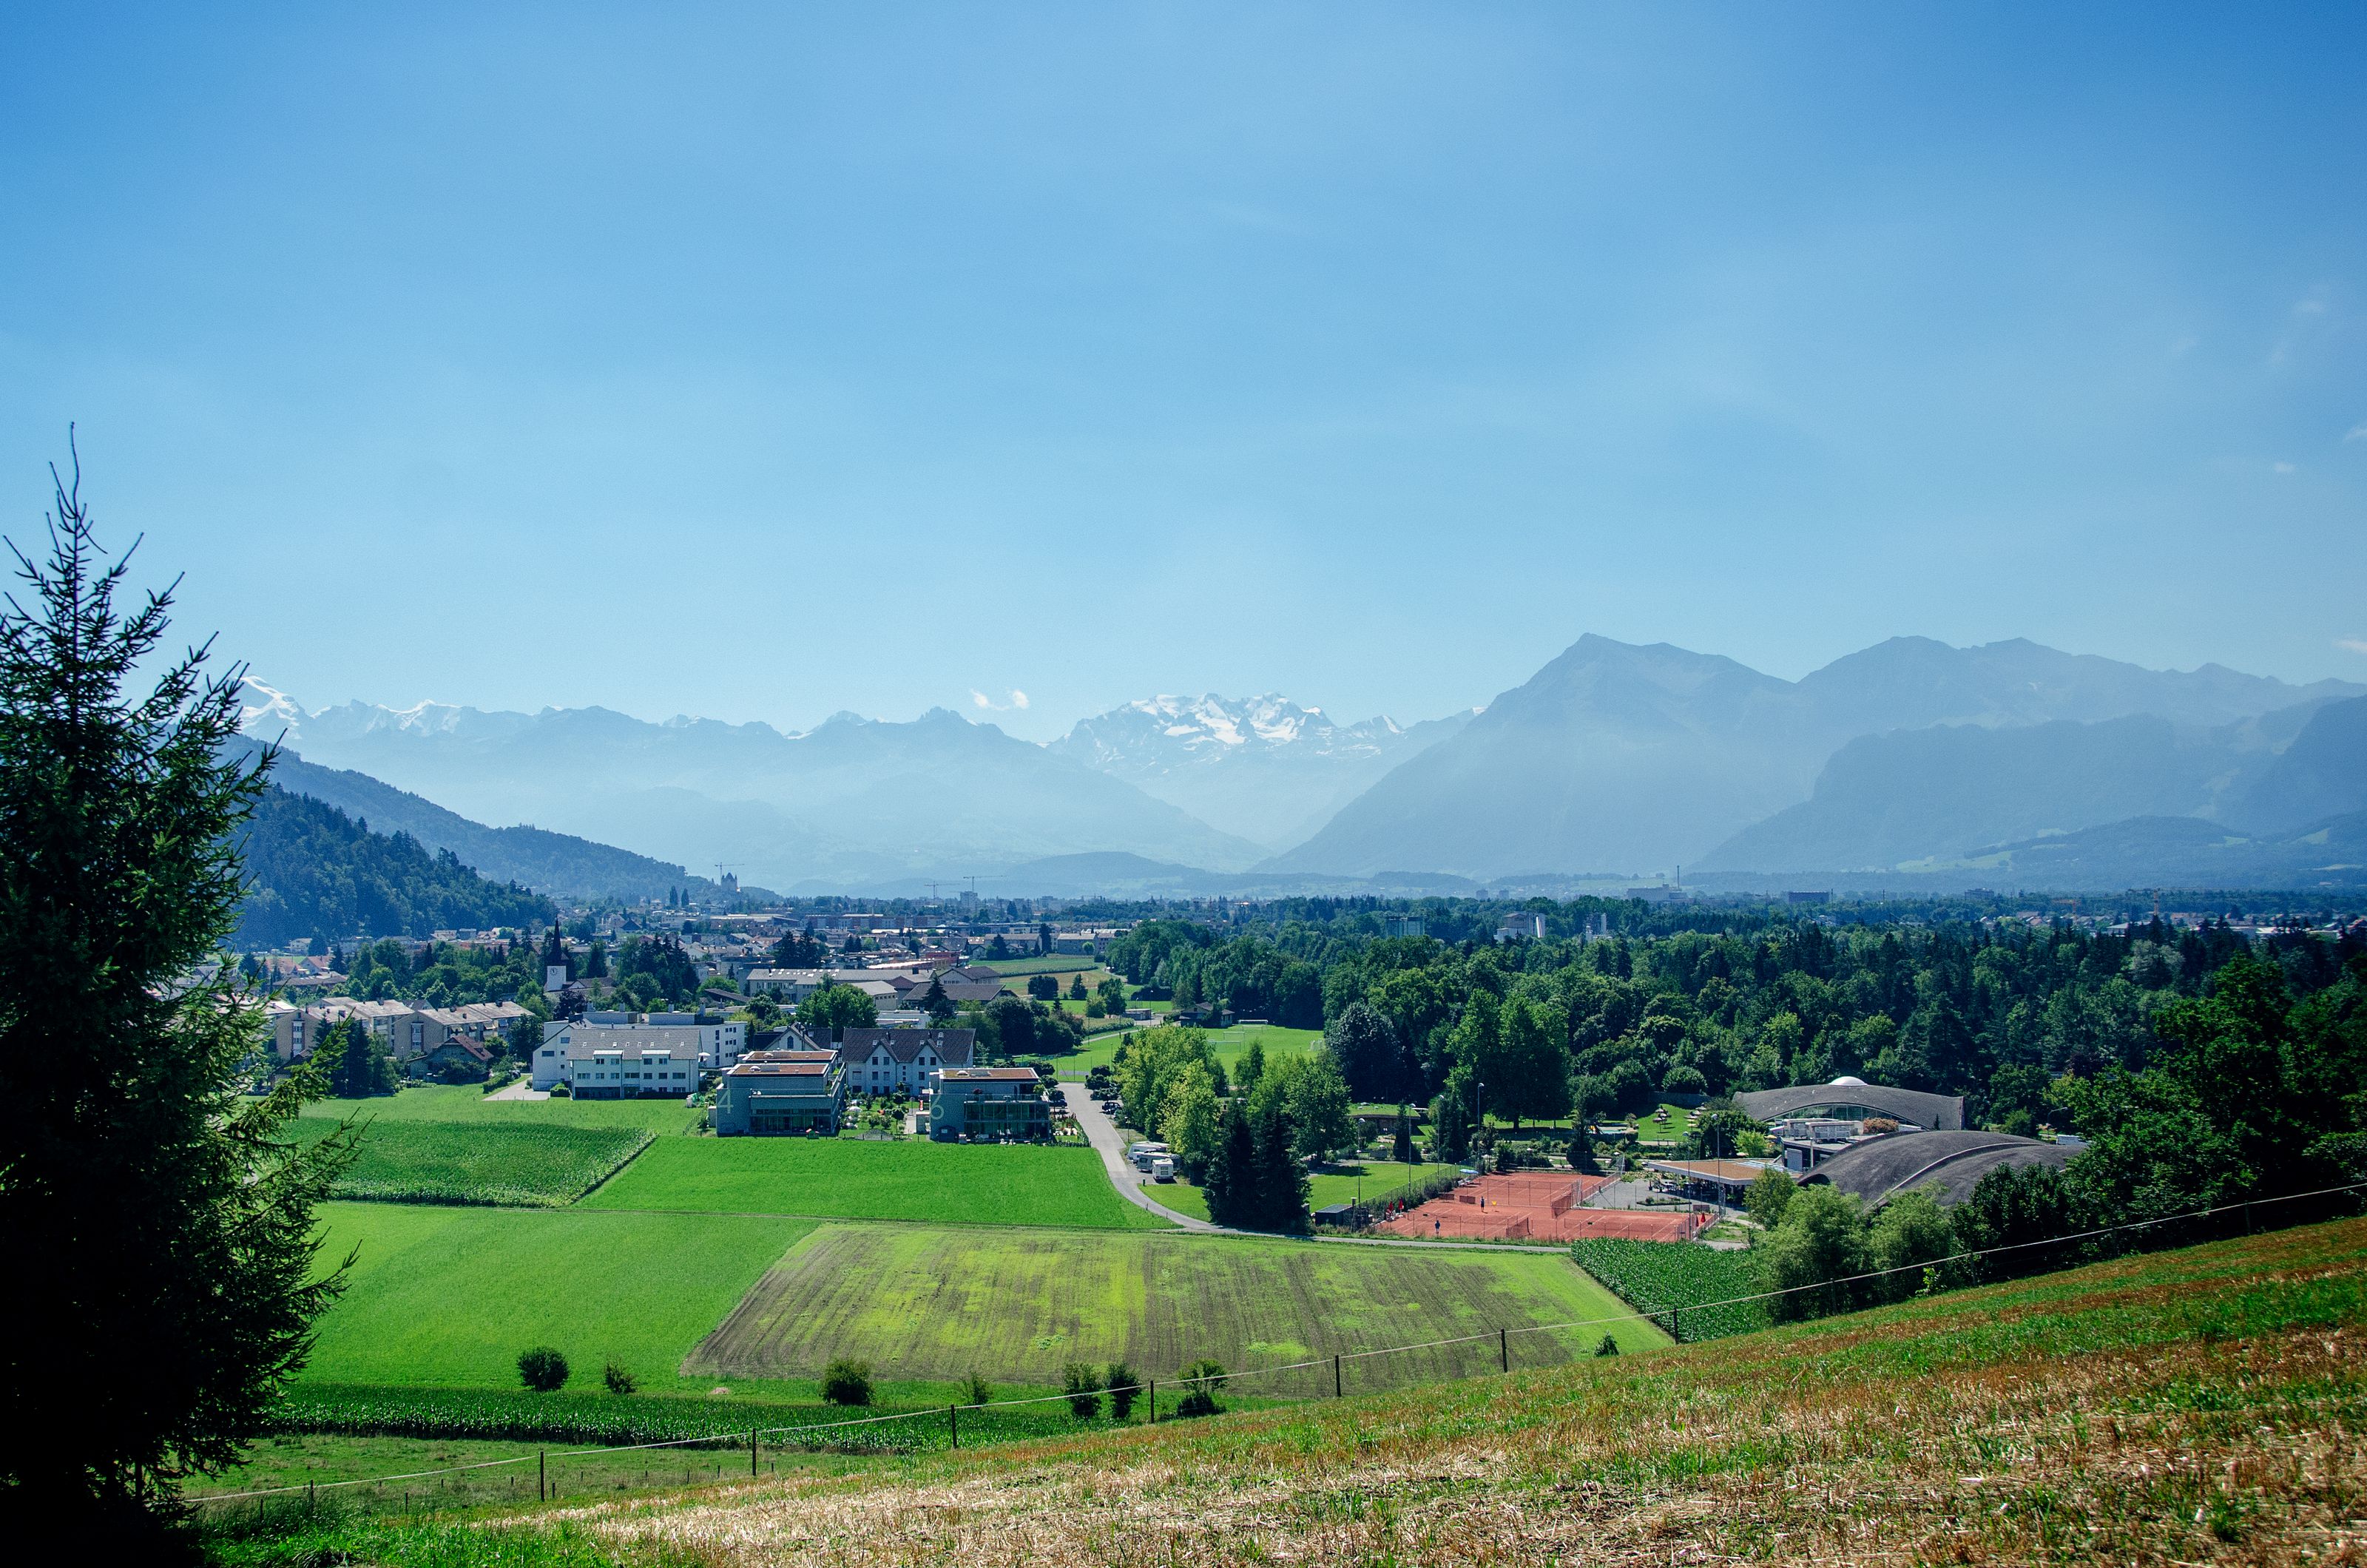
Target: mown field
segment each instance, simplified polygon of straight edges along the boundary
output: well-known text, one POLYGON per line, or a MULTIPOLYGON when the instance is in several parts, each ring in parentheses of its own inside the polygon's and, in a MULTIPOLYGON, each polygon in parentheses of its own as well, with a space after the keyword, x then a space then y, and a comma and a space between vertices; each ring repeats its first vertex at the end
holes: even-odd
POLYGON ((1080 1226, 1122 1229, 1159 1228, 1167 1224, 1119 1198, 1095 1152, 1082 1146, 957 1145, 914 1140, 889 1142, 789 1138, 662 1139, 585 1201, 585 1208, 782 1214, 832 1218, 906 1220, 946 1224, 1080 1226))
POLYGON ((567 1355, 581 1384, 595 1388, 603 1364, 615 1359, 651 1389, 707 1390, 709 1382, 685 1382, 677 1374, 681 1360, 810 1225, 809 1221, 747 1216, 661 1215, 336 1202, 324 1206, 323 1267, 355 1257, 345 1296, 321 1320, 319 1341, 300 1383, 515 1389, 517 1353, 532 1346, 553 1345, 567 1355))
MULTIPOLYGON (((1064 1362, 1125 1359, 1149 1376, 1170 1376, 1192 1360, 1208 1356, 1237 1371, 1540 1324, 1624 1315, 1628 1309, 1562 1256, 1437 1252, 1199 1236, 825 1226, 800 1241, 691 1356, 697 1372, 780 1380, 810 1375, 840 1354, 870 1360, 882 1377, 954 1380, 975 1371, 995 1382, 1057 1383, 1064 1362)), ((1362 1360, 1347 1369, 1351 1385, 1367 1388, 1468 1374, 1496 1362, 1500 1347, 1494 1341, 1362 1360)), ((1331 1392, 1329 1367, 1247 1382, 1244 1391, 1276 1395, 1331 1392)), ((1558 1361, 1569 1354, 1574 1336, 1535 1334, 1512 1341, 1516 1366, 1558 1361)), ((1666 1343, 1657 1330, 1631 1322, 1614 1332, 1631 1350, 1666 1343)))
POLYGON ((236 1560, 294 1562, 330 1554, 388 1564, 753 1564, 824 1557, 852 1567, 924 1561, 1430 1565, 1578 1561, 1623 1568, 1685 1562, 2291 1564, 2355 1562, 2367 1553, 2367 1222, 2351 1221, 2214 1244, 1670 1351, 1116 1434, 896 1461, 823 1461, 776 1482, 521 1516, 514 1526, 330 1527, 236 1560))
POLYGON ((1571 1244, 1575 1262, 1636 1308, 1650 1314, 1673 1313, 1677 1337, 1688 1342, 1756 1331, 1769 1326, 1772 1319, 1765 1303, 1739 1299, 1760 1293, 1765 1288, 1752 1256, 1747 1252, 1719 1250, 1698 1245, 1587 1236, 1571 1244))
MULTIPOLYGON (((438 1122, 388 1118, 368 1122, 360 1131, 354 1158, 338 1179, 333 1190, 337 1198, 396 1202, 556 1207, 571 1203, 626 1164, 658 1134, 640 1127, 531 1124, 512 1121, 438 1122)), ((301 1118, 293 1128, 299 1143, 328 1136, 337 1124, 318 1118, 301 1118)))
POLYGON ((1691 1130, 1692 1114, 1687 1109, 1671 1104, 1662 1104, 1649 1116, 1637 1119, 1635 1124, 1638 1142, 1672 1143, 1682 1141, 1691 1130))
MULTIPOLYGON (((1281 1054, 1305 1052, 1322 1038, 1320 1031, 1290 1029, 1274 1025, 1236 1025, 1227 1029, 1208 1032, 1210 1048, 1230 1073, 1254 1043, 1262 1044, 1268 1060, 1281 1054)), ((1085 1050, 1049 1058, 1062 1080, 1082 1080, 1094 1066, 1112 1064, 1124 1036, 1092 1042, 1085 1050)))

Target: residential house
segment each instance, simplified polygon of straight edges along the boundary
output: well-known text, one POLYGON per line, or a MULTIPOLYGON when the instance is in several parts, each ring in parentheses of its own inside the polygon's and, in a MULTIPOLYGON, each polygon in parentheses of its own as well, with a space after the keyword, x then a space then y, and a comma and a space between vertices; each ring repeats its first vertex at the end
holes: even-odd
POLYGON ((701 1080, 698 1060, 691 1051, 646 1046, 637 1048, 576 1043, 572 1046, 566 1064, 571 1092, 577 1099, 685 1098, 696 1092, 701 1080))
POLYGON ((394 1001, 367 1001, 348 997, 330 997, 302 1007, 281 1003, 271 1004, 266 1011, 274 1032, 274 1053, 282 1063, 310 1057, 328 1028, 358 1019, 378 1036, 380 1048, 399 1057, 411 1039, 410 1024, 416 1016, 408 1005, 394 1001))
POLYGON ((701 1070, 725 1066, 741 1056, 735 1034, 729 1055, 718 1061, 711 1054, 712 1026, 691 1025, 612 1024, 570 1021, 549 1025, 532 1060, 532 1088, 545 1091, 563 1082, 581 1097, 588 1081, 595 1089, 629 1084, 647 1092, 693 1093, 699 1086, 701 1070), (623 1067, 663 1056, 667 1070, 654 1081, 637 1069, 626 1077, 598 1077, 578 1082, 578 1074, 623 1067))
POLYGON ((767 995, 782 1004, 793 1006, 803 1001, 831 982, 829 972, 819 969, 792 969, 760 967, 751 970, 742 985, 743 993, 749 996, 767 995))
POLYGON ((944 1140, 958 1137, 1037 1141, 1050 1137, 1050 1109, 1036 1072, 1024 1066, 945 1068, 932 1075, 928 1115, 931 1138, 944 1140))
POLYGON ((866 1096, 896 1093, 917 1095, 928 1090, 933 1074, 949 1068, 968 1068, 974 1060, 975 1031, 968 1029, 907 1027, 900 1028, 849 1028, 841 1032, 836 1056, 845 1071, 847 1093, 866 1096))
POLYGON ((710 1122, 718 1135, 832 1134, 838 1128, 844 1096, 844 1073, 834 1058, 804 1059, 816 1054, 792 1052, 753 1053, 721 1074, 710 1122))

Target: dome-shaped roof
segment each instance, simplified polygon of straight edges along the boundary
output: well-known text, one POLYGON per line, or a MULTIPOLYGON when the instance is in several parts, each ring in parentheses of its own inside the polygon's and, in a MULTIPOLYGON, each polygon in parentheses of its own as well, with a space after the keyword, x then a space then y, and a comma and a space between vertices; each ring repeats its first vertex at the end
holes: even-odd
POLYGON ((1830 1087, 1845 1087, 1861 1088, 1867 1087, 1865 1080, 1852 1075, 1842 1075, 1830 1081, 1830 1087))

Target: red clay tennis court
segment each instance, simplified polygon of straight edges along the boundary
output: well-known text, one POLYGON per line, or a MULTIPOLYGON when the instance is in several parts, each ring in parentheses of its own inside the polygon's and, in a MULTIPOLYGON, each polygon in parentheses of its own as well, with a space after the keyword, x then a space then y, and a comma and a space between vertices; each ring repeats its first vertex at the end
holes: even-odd
POLYGON ((1709 1224, 1710 1216, 1683 1211, 1585 1208, 1584 1200, 1610 1182, 1610 1178, 1536 1171, 1481 1177, 1374 1226, 1382 1235, 1564 1241, 1590 1235, 1671 1242, 1689 1241, 1709 1224))

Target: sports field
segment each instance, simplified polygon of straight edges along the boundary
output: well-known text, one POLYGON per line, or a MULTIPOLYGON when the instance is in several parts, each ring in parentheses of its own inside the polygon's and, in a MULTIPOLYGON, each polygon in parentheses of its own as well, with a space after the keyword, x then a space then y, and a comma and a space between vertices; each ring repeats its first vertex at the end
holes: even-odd
POLYGON ((847 1139, 706 1138, 660 1140, 584 1201, 583 1207, 902 1220, 960 1224, 1017 1224, 1129 1229, 1162 1227, 1166 1223, 1118 1198, 1096 1153, 1082 1146, 961 1145, 920 1141, 865 1142, 847 1139))
MULTIPOLYGON (((1355 1387, 1369 1389, 1480 1372, 1497 1362, 1495 1330, 1557 1321, 1618 1318, 1631 1310, 1559 1254, 1480 1253, 1211 1237, 822 1224, 799 1242, 695 1352, 688 1367, 720 1377, 798 1378, 844 1354, 870 1360, 878 1375, 897 1380, 954 1379, 975 1370, 998 1382, 1057 1384, 1064 1362, 1124 1359, 1148 1375, 1165 1375, 1205 1355, 1236 1371, 1463 1336, 1486 1336, 1486 1342, 1360 1359, 1347 1372, 1355 1387)), ((1518 1336, 1510 1342, 1515 1365, 1544 1365, 1591 1351, 1603 1328, 1518 1336)), ((1244 1393, 1330 1393, 1329 1366, 1242 1382, 1244 1393)), ((1630 1351, 1666 1343, 1657 1330, 1628 1321, 1612 1331, 1630 1351)))
POLYGON ((556 1346, 594 1387, 606 1360, 617 1359, 652 1390, 678 1387, 677 1364, 790 1246, 812 1228, 810 1221, 730 1215, 659 1215, 334 1202, 324 1206, 323 1267, 356 1257, 345 1294, 321 1320, 319 1343, 302 1378, 317 1382, 516 1388, 518 1351, 536 1345, 556 1346))

